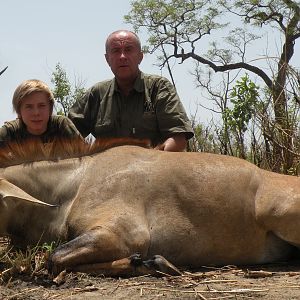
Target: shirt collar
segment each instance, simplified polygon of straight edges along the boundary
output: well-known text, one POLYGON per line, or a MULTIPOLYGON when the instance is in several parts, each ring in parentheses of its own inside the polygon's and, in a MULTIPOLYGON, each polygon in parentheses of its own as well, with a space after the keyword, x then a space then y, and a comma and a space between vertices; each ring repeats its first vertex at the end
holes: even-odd
MULTIPOLYGON (((140 71, 134 83, 133 90, 137 91, 137 92, 141 93, 145 91, 144 80, 144 73, 140 71)), ((113 87, 114 91, 120 91, 117 83, 115 77, 113 80, 113 87)))

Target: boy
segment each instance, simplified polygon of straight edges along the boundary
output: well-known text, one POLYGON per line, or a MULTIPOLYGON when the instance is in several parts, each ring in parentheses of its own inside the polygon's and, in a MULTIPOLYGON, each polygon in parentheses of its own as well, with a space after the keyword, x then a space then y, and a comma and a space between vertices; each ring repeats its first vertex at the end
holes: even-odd
POLYGON ((44 144, 52 142, 59 138, 79 138, 83 140, 81 135, 74 125, 71 120, 64 116, 52 116, 54 102, 54 98, 52 93, 48 86, 42 81, 35 79, 23 81, 17 88, 14 93, 12 102, 14 111, 18 114, 18 118, 15 120, 7 122, 0 128, 0 145, 2 146, 9 142, 15 142, 20 143, 27 139, 40 139, 44 144))

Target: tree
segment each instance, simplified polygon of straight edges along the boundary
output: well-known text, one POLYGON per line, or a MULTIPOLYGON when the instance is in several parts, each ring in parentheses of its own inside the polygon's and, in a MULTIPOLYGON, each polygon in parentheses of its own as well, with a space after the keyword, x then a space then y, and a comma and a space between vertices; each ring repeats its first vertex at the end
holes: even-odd
POLYGON ((131 24, 137 32, 145 27, 149 35, 148 42, 148 51, 152 53, 162 51, 164 55, 159 56, 162 68, 171 60, 178 60, 182 63, 189 59, 201 64, 216 72, 237 72, 242 69, 249 72, 263 83, 265 87, 266 95, 270 95, 272 108, 264 121, 266 126, 263 130, 268 139, 272 149, 273 160, 271 168, 276 171, 286 172, 292 166, 295 154, 291 146, 296 133, 296 125, 291 115, 291 99, 299 99, 299 89, 291 89, 291 81, 296 82, 291 72, 294 68, 289 64, 294 54, 295 44, 300 35, 300 2, 289 0, 215 0, 207 1, 185 0, 137 0, 132 2, 132 9, 124 19, 131 24), (279 55, 266 55, 269 65, 259 66, 260 59, 247 59, 247 51, 253 42, 258 40, 263 29, 275 31, 278 44, 282 41, 282 45, 279 55), (209 37, 213 38, 206 52, 201 53, 209 37), (220 36, 220 30, 227 33, 226 37, 222 42, 220 36), (218 40, 223 43, 220 47, 218 40))
POLYGON ((195 135, 193 139, 191 139, 188 145, 188 151, 197 152, 195 151, 202 152, 216 153, 219 154, 220 152, 220 143, 218 143, 218 140, 213 129, 214 125, 215 124, 199 124, 193 122, 195 120, 192 120, 193 130, 194 130, 194 135, 195 135))
POLYGON ((76 82, 74 88, 72 86, 67 76, 66 72, 63 68, 60 63, 57 63, 55 70, 52 74, 51 82, 54 84, 53 94, 55 99, 60 106, 56 106, 57 112, 59 114, 67 115, 71 107, 77 99, 79 99, 85 94, 85 89, 82 82, 76 82))
POLYGON ((2 71, 1 69, 0 74, 1 75, 5 72, 8 67, 9 66, 5 67, 2 71))
POLYGON ((223 123, 228 124, 229 128, 236 138, 238 147, 238 157, 246 159, 247 156, 244 135, 248 128, 248 125, 259 104, 258 99, 258 87, 254 83, 250 81, 248 75, 242 77, 241 81, 237 81, 230 95, 233 108, 226 107, 223 112, 222 116, 226 121, 223 123))

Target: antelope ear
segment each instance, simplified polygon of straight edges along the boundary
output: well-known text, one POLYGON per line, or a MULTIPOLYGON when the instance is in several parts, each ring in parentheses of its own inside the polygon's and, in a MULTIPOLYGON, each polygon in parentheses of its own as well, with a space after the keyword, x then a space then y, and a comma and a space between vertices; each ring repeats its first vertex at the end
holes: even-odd
POLYGON ((57 207, 57 205, 48 204, 48 203, 39 200, 33 197, 20 188, 9 182, 5 179, 4 178, 0 178, 0 197, 4 200, 16 199, 29 202, 33 204, 51 207, 57 207))

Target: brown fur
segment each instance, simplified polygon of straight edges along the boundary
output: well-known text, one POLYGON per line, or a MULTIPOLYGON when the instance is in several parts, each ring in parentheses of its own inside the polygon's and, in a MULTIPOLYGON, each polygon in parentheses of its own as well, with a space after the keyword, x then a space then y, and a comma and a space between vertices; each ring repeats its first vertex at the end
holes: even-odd
POLYGON ((6 167, 19 164, 45 160, 58 160, 68 158, 80 157, 101 152, 111 148, 123 145, 133 145, 150 148, 150 144, 148 140, 141 140, 129 138, 107 138, 105 139, 97 139, 92 143, 83 142, 81 139, 58 139, 51 143, 43 144, 39 139, 25 140, 21 143, 15 142, 8 142, 4 147, 0 147, 0 167, 6 167))
MULTIPOLYGON (((14 245, 35 245, 39 243, 62 240, 67 242, 55 250, 49 260, 49 266, 55 274, 63 270, 97 273, 111 276, 145 274, 138 269, 140 260, 147 260, 139 266, 157 266, 163 259, 157 257, 148 264, 148 259, 158 254, 163 256, 173 264, 193 268, 198 268, 204 265, 240 265, 270 263, 289 259, 296 247, 300 250, 300 180, 296 177, 267 172, 244 160, 222 155, 202 153, 157 151, 136 146, 113 147, 126 140, 101 140, 88 147, 88 153, 93 155, 75 159, 66 159, 54 163, 46 161, 0 169, 0 236, 9 236, 14 245), (133 253, 140 253, 141 257, 136 259, 132 265, 131 258, 133 253), (98 154, 92 152, 106 149, 111 148, 98 154)), ((165 264, 158 270, 169 273, 169 264, 165 264)), ((64 152, 68 152, 68 148, 65 144, 64 152)))

